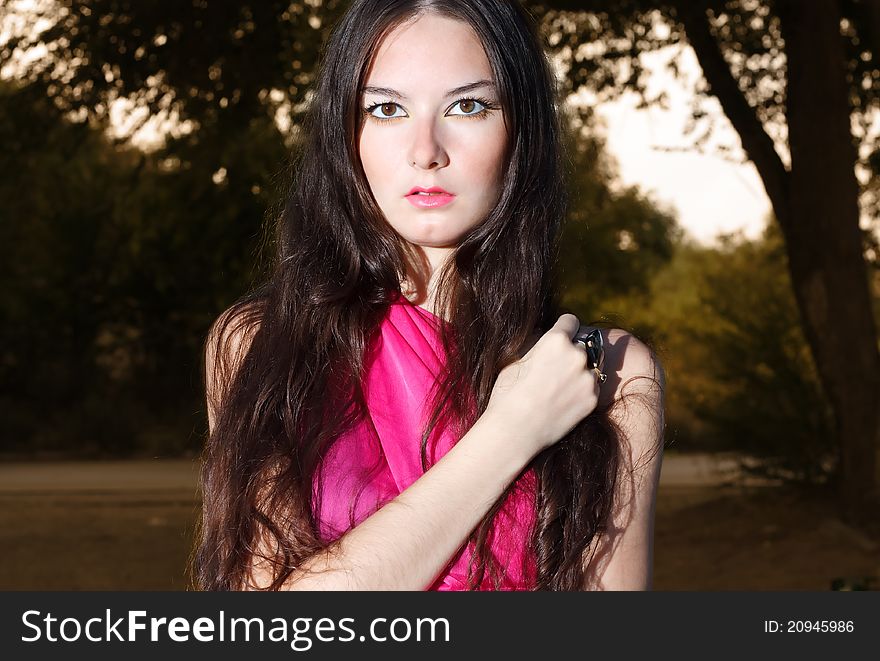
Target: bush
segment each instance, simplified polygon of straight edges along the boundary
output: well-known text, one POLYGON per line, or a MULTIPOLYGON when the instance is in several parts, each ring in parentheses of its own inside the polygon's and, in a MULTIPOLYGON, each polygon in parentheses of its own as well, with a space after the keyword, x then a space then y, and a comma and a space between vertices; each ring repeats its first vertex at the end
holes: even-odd
POLYGON ((833 413, 826 399, 802 327, 790 281, 782 238, 775 223, 771 223, 760 241, 742 241, 729 236, 705 263, 705 270, 696 285, 699 306, 685 330, 688 341, 700 347, 701 359, 699 370, 708 378, 693 382, 684 379, 680 385, 694 415, 704 422, 715 446, 751 455, 761 460, 749 467, 750 472, 794 482, 823 483, 836 471, 837 463, 833 413))

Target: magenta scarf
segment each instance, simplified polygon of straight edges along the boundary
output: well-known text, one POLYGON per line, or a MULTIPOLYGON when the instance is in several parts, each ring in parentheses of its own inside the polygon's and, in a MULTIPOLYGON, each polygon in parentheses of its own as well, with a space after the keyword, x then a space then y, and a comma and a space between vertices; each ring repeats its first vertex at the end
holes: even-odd
MULTIPOLYGON (((430 391, 443 363, 443 349, 439 335, 440 318, 398 295, 381 325, 381 332, 367 359, 367 372, 364 387, 370 416, 333 443, 316 478, 315 492, 320 504, 320 532, 325 541, 335 540, 398 495, 422 475, 419 453, 421 431, 429 415, 428 402, 430 391)), ((497 515, 486 546, 494 556, 503 572, 502 590, 529 590, 535 583, 535 563, 528 549, 528 538, 535 521, 534 503, 535 475, 531 469, 522 476, 497 515)), ((468 543, 461 548, 430 589, 443 591, 467 589, 467 574, 473 543, 468 543)), ((440 459, 458 440, 451 431, 437 426, 428 441, 427 454, 430 466, 440 459)), ((487 572, 480 589, 489 591, 493 586, 487 572)))

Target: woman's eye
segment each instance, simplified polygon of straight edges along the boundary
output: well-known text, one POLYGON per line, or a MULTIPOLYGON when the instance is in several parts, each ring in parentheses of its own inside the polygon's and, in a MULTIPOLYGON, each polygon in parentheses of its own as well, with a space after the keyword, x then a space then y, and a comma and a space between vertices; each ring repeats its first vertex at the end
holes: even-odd
POLYGON ((463 99, 458 101, 454 104, 453 109, 456 107, 460 107, 463 112, 459 113, 453 113, 451 114, 470 115, 475 115, 480 114, 481 111, 485 109, 485 105, 475 99, 463 99))
POLYGON ((395 108, 403 111, 397 103, 387 103, 377 104, 368 109, 368 113, 374 117, 381 119, 390 119, 407 116, 404 114, 393 114, 395 108))

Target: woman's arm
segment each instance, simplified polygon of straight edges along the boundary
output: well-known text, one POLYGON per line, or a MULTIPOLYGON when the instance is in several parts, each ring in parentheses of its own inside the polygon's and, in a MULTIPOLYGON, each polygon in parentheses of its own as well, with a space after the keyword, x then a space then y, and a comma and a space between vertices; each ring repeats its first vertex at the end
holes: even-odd
MULTIPOLYGON (((293 590, 424 590, 431 586, 496 500, 532 457, 527 443, 520 442, 500 420, 485 413, 462 439, 423 475, 399 495, 346 534, 328 549, 311 558, 291 576, 283 588, 293 590)), ((253 587, 264 587, 271 583, 269 564, 254 564, 251 572, 253 587)))
POLYGON ((619 478, 612 519, 607 532, 595 539, 584 556, 585 566, 595 550, 595 555, 585 574, 584 590, 650 590, 652 585, 654 511, 663 451, 665 376, 661 365, 649 348, 630 334, 614 328, 608 334, 610 347, 606 350, 606 371, 611 382, 613 371, 618 371, 617 387, 602 395, 610 401, 623 397, 626 401, 617 403, 608 413, 622 431, 619 478))

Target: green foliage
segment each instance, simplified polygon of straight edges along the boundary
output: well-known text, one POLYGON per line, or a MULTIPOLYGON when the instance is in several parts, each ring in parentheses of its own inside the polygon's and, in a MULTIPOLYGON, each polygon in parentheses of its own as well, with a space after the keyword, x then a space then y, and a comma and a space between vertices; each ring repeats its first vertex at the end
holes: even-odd
POLYGON ((709 319, 706 312, 701 309, 699 283, 714 257, 713 251, 694 244, 682 237, 677 237, 671 259, 659 270, 645 287, 625 295, 607 295, 597 306, 603 317, 614 321, 616 326, 628 329, 652 348, 663 366, 666 376, 666 393, 667 444, 673 449, 696 450, 713 450, 718 448, 708 425, 694 414, 688 389, 699 392, 712 383, 712 376, 703 369, 705 347, 693 341, 690 328, 709 319))
MULTIPOLYGON (((83 125, 71 125, 61 120, 59 112, 36 85, 21 88, 4 84, 0 90, 0 140, 6 148, 0 152, 0 238, 7 250, 0 269, 0 342, 2 349, 0 400, 7 425, 3 425, 3 446, 9 449, 30 441, 38 447, 53 445, 49 439, 33 435, 33 420, 42 420, 46 428, 69 429, 71 410, 80 404, 83 384, 92 384, 100 377, 97 362, 101 350, 96 342, 100 329, 112 319, 107 300, 112 294, 114 263, 123 238, 120 226, 106 221, 115 203, 115 196, 127 186, 126 174, 137 165, 113 154, 98 133, 83 125)), ((115 409, 110 398, 104 417, 111 417, 115 409)))
POLYGON ((229 164, 225 179, 216 184, 212 176, 218 164, 194 159, 186 168, 169 167, 162 156, 113 146, 106 138, 102 126, 70 123, 37 85, 4 85, 0 91, 0 166, 6 175, 0 182, 0 240, 12 248, 0 263, 0 342, 0 413, 5 419, 1 445, 8 450, 74 450, 81 453, 147 451, 166 452, 198 447, 203 428, 200 353, 204 335, 219 311, 250 285, 260 264, 255 260, 264 213, 271 201, 274 173, 284 157, 283 139, 271 122, 251 122, 242 134, 229 133, 219 150, 229 164))
POLYGON ((700 392, 690 391, 695 413, 715 429, 715 435, 721 445, 737 448, 764 459, 761 468, 764 473, 806 481, 821 481, 836 469, 836 440, 832 413, 825 397, 802 328, 787 270, 783 242, 775 224, 770 224, 763 241, 736 243, 729 241, 718 252, 700 286, 700 303, 715 322, 695 330, 693 339, 707 348, 704 367, 714 378, 718 387, 700 392))
POLYGON ((600 303, 612 296, 628 296, 645 289, 654 275, 671 259, 675 241, 681 236, 682 231, 672 214, 663 211, 632 187, 617 193, 613 190, 611 169, 604 154, 604 146, 598 138, 585 132, 572 129, 568 136, 570 207, 563 229, 559 258, 558 276, 563 292, 562 303, 585 321, 601 314, 600 303))
POLYGON ((739 451, 760 460, 748 466, 754 473, 800 482, 821 482, 834 474, 837 467, 833 414, 824 396, 802 328, 788 276, 782 238, 773 222, 760 240, 749 241, 735 235, 724 238, 719 248, 705 248, 681 242, 670 265, 657 275, 645 296, 607 301, 605 305, 632 320, 636 327, 648 329, 667 375, 667 441, 672 448, 739 451))

